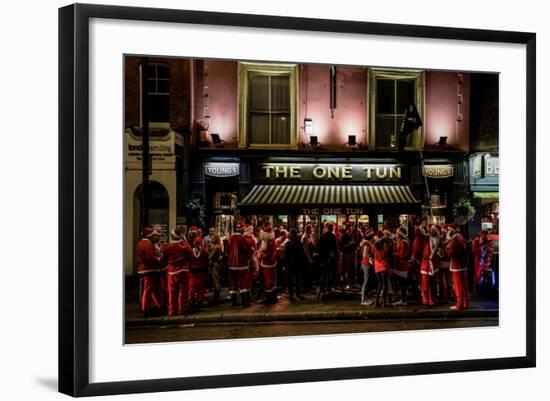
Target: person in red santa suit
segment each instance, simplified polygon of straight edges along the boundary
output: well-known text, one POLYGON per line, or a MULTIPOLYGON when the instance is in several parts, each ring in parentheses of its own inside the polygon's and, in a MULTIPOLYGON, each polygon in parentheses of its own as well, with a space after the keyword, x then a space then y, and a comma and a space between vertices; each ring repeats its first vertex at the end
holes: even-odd
POLYGON ((232 234, 228 241, 227 251, 228 253, 229 279, 229 291, 232 301, 232 306, 238 306, 238 296, 240 295, 242 308, 250 306, 250 276, 249 265, 252 254, 252 248, 246 239, 243 234, 245 228, 242 222, 237 222, 236 231, 232 234))
MULTIPOLYGON (((450 302, 453 289, 453 286, 451 282, 451 273, 450 268, 451 262, 450 258, 446 252, 445 252, 444 256, 440 259, 439 264, 438 282, 438 286, 439 302, 442 304, 447 304, 450 302)), ((446 249, 447 244, 448 240, 448 233, 451 225, 447 224, 441 228, 440 234, 440 238, 442 246, 446 249)))
POLYGON ((203 245, 203 240, 197 232, 190 235, 191 248, 188 252, 189 256, 189 288, 188 297, 191 305, 195 310, 202 305, 203 306, 206 286, 206 276, 208 269, 208 253, 203 245))
POLYGON ((266 223, 260 233, 260 265, 262 272, 265 296, 264 304, 273 304, 277 302, 276 281, 277 283, 277 246, 276 248, 274 233, 270 224, 266 223))
POLYGON ((447 233, 446 253, 450 258, 450 268, 456 300, 456 304, 450 307, 451 310, 456 310, 461 311, 469 307, 467 284, 467 269, 465 261, 466 249, 464 239, 458 231, 458 226, 455 224, 450 224, 447 233))
POLYGON ((387 239, 381 230, 379 231, 375 237, 371 250, 371 254, 373 255, 375 272, 378 284, 376 294, 375 307, 380 307, 380 296, 382 296, 382 305, 385 309, 387 305, 387 290, 388 272, 390 269, 388 258, 388 246, 387 239))
POLYGON ((160 313, 162 309, 162 305, 160 293, 161 281, 161 264, 162 252, 160 246, 160 233, 152 226, 148 226, 143 229, 143 237, 138 243, 136 249, 136 258, 137 264, 136 269, 142 283, 141 306, 141 311, 144 317, 150 316, 154 313, 160 313), (156 310, 151 309, 152 302, 156 310))
POLYGON ((411 264, 409 261, 411 247, 410 246, 407 233, 404 228, 401 227, 397 229, 397 236, 394 249, 394 265, 393 274, 397 277, 400 288, 400 300, 394 303, 394 305, 399 306, 407 305, 407 294, 411 264))
POLYGON ((479 234, 472 242, 472 251, 474 255, 473 287, 473 292, 476 292, 478 288, 483 270, 487 267, 491 265, 491 260, 493 253, 493 243, 488 239, 488 230, 481 230, 479 234))
POLYGON ((248 286, 249 290, 253 289, 252 288, 252 284, 257 282, 259 275, 259 270, 260 270, 258 253, 259 241, 255 236, 254 227, 249 224, 245 224, 244 237, 251 249, 250 251, 251 253, 249 259, 249 278, 250 282, 248 286))
POLYGON ((183 227, 180 226, 171 231, 172 240, 164 245, 163 250, 163 259, 166 266, 168 299, 168 315, 181 315, 185 313, 185 306, 187 299, 189 283, 189 261, 190 247, 185 239, 183 235, 183 227))
POLYGON ((411 266, 411 285, 413 298, 417 301, 421 301, 421 292, 419 291, 420 283, 420 266, 423 252, 426 242, 428 241, 429 235, 427 228, 427 223, 424 219, 415 230, 410 262, 411 266))
POLYGON ((430 235, 424 246, 420 268, 421 278, 422 303, 426 306, 434 306, 436 303, 436 279, 439 268, 439 260, 445 254, 441 244, 439 236, 439 229, 436 225, 432 225, 429 231, 430 235))

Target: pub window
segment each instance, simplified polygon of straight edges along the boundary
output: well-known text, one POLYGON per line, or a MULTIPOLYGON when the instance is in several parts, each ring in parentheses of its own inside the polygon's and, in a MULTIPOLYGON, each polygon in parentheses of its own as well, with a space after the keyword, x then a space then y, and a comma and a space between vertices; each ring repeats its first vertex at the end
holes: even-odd
POLYGON ((284 148, 295 147, 297 143, 296 114, 296 97, 297 67, 293 65, 282 65, 239 63, 239 105, 240 109, 239 142, 239 147, 263 147, 284 148))
MULTIPOLYGON (((370 105, 370 133, 369 148, 379 150, 397 149, 398 143, 398 136, 405 113, 407 107, 412 104, 416 106, 422 120, 424 121, 424 76, 422 71, 374 70, 370 70, 370 105)), ((405 144, 405 149, 413 150, 419 148, 423 141, 423 131, 421 127, 408 137, 405 144)))
MULTIPOLYGON (((169 65, 158 63, 148 63, 148 69, 147 90, 149 114, 148 114, 150 127, 168 127, 170 119, 169 111, 170 105, 170 70, 169 65)), ((143 66, 140 66, 140 83, 142 82, 141 77, 143 66)), ((143 120, 143 110, 141 110, 141 123, 143 120)))

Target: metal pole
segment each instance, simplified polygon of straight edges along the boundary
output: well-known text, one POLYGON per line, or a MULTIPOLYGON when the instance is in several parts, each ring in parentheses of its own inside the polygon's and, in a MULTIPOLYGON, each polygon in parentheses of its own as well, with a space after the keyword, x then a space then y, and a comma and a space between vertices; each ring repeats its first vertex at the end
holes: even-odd
POLYGON ((141 220, 140 225, 141 231, 149 224, 148 205, 149 179, 150 169, 149 141, 150 143, 149 130, 149 100, 148 95, 149 91, 148 84, 148 72, 149 61, 148 57, 144 57, 141 67, 141 84, 142 108, 141 112, 142 118, 142 174, 140 220, 141 220))
MULTIPOLYGON (((419 150, 421 165, 421 173, 424 178, 425 185, 428 198, 430 214, 431 215, 433 221, 433 212, 431 204, 431 197, 427 178, 424 172, 424 168, 425 168, 422 150, 422 145, 420 135, 419 136, 419 150)), ((420 134, 420 133, 417 129, 417 133, 420 134)))

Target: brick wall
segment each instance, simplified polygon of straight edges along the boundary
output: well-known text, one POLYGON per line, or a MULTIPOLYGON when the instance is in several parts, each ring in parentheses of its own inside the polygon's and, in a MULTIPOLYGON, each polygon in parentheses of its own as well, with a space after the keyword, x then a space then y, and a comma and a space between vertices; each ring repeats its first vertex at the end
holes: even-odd
MULTIPOLYGON (((156 58, 150 57, 149 62, 159 62, 170 66, 170 127, 176 128, 180 125, 190 125, 190 61, 186 59, 156 58)), ((125 103, 124 110, 126 127, 138 127, 140 119, 140 103, 139 94, 140 90, 139 66, 143 59, 140 57, 129 56, 125 58, 125 103)))

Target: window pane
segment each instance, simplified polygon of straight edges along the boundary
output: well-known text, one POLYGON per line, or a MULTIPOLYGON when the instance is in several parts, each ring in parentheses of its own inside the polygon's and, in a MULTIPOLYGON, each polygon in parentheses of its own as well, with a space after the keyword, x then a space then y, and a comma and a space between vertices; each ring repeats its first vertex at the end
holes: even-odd
POLYGON ((163 95, 149 95, 149 122, 169 122, 169 96, 163 95))
MULTIPOLYGON (((394 128, 395 119, 392 115, 391 117, 385 116, 376 116, 376 148, 390 148, 391 142, 391 136, 395 134, 395 126, 394 128)), ((399 126, 396 128, 399 129, 399 126)))
POLYGON ((289 76, 271 76, 271 111, 290 111, 290 103, 289 80, 289 76))
POLYGON ((157 65, 157 78, 163 78, 168 79, 169 77, 169 67, 167 66, 157 65))
POLYGON ((394 90, 395 80, 378 79, 376 83, 377 87, 376 90, 376 98, 377 96, 376 110, 377 114, 380 113, 394 113, 394 99, 395 95, 394 90))
POLYGON ((290 114, 272 114, 272 143, 277 144, 290 144, 290 114))
POLYGON ((404 112, 407 107, 415 102, 414 97, 414 80, 397 80, 397 108, 396 113, 400 114, 404 112))
POLYGON ((249 84, 249 91, 250 111, 269 111, 269 76, 254 75, 250 77, 249 84))
POLYGON ((265 144, 269 143, 269 114, 259 114, 251 113, 250 118, 250 144, 265 144))
POLYGON ((170 84, 169 86, 170 81, 168 80, 158 80, 157 83, 157 93, 169 93, 170 89, 169 88, 170 84))
POLYGON ((156 77, 156 64, 150 64, 152 63, 148 64, 148 78, 150 79, 156 77))
POLYGON ((147 82, 147 89, 148 93, 156 93, 156 83, 157 81, 153 79, 149 79, 147 82))

